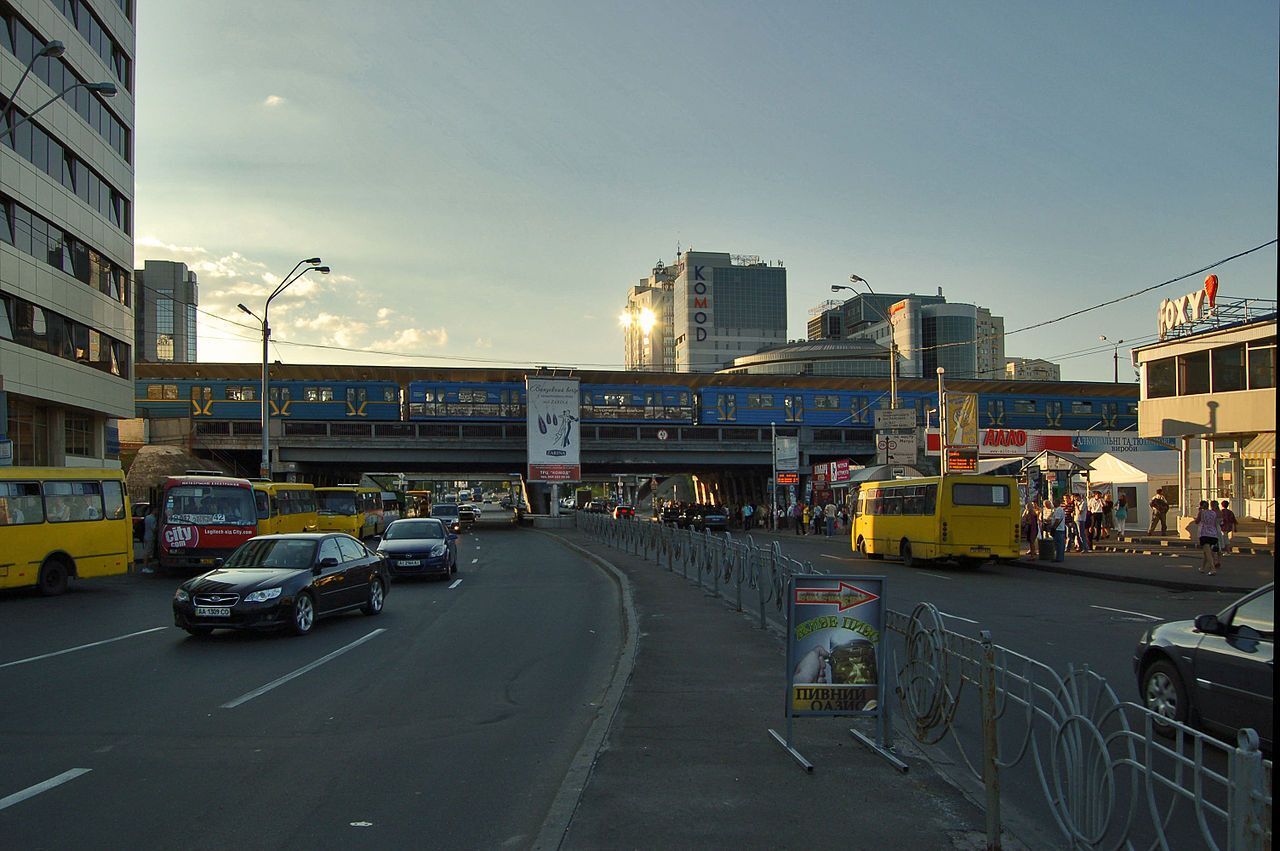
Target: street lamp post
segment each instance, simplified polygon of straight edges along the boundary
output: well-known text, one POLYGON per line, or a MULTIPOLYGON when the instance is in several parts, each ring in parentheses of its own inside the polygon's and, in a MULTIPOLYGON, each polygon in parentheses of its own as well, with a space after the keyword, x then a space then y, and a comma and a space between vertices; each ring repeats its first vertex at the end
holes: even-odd
MULTIPOLYGON (((898 346, 891 336, 891 344, 890 349, 891 359, 890 382, 891 408, 896 410, 898 406, 897 383, 897 370, 898 346)), ((851 282, 860 282, 866 286, 869 293, 875 295, 870 285, 862 278, 852 273, 849 278, 851 282)), ((844 290, 859 292, 855 287, 844 285, 831 285, 831 291, 836 292, 844 290)), ((890 333, 892 334, 892 322, 886 314, 872 301, 872 305, 890 326, 890 333)))
POLYGON ((319 265, 322 260, 318 257, 301 260, 270 294, 264 304, 263 313, 261 319, 242 303, 236 306, 242 311, 260 322, 262 331, 261 421, 262 441, 260 467, 260 476, 267 479, 271 478, 269 439, 269 354, 268 349, 270 330, 268 318, 270 302, 306 273, 314 270, 327 275, 330 271, 329 267, 319 265))
POLYGON ((939 423, 940 467, 941 474, 945 476, 948 472, 947 455, 947 409, 944 386, 944 367, 939 366, 936 370, 937 377, 939 408, 939 423))
POLYGON ((1112 341, 1108 339, 1105 335, 1100 335, 1099 340, 1113 345, 1113 383, 1118 383, 1118 352, 1119 346, 1125 342, 1123 339, 1112 341))
POLYGON ((17 94, 39 58, 58 58, 65 52, 65 46, 62 41, 54 40, 44 45, 42 49, 36 52, 25 68, 13 92, 6 101, 3 113, 6 127, 9 125, 11 108, 15 105, 17 94))
POLYGON ((45 44, 29 61, 11 95, 6 99, 3 114, 6 134, 10 135, 11 140, 17 140, 12 134, 18 127, 27 122, 36 114, 74 89, 81 87, 108 97, 114 96, 117 92, 116 86, 108 82, 96 82, 92 83, 78 82, 67 87, 32 111, 20 121, 12 123, 12 115, 16 105, 16 98, 23 84, 33 69, 36 62, 42 58, 59 58, 65 53, 65 45, 60 40, 52 40, 45 44))

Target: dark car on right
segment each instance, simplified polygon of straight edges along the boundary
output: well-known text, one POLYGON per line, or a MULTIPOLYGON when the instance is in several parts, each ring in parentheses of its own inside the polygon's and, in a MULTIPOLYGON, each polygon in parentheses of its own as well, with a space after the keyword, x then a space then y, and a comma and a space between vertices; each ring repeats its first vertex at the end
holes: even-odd
POLYGON ((728 530, 728 516, 726 511, 723 507, 717 506, 699 505, 692 510, 689 523, 690 527, 697 531, 723 532, 728 530))
MULTIPOLYGON (((1273 740, 1274 650, 1274 583, 1269 583, 1214 614, 1203 614, 1190 621, 1169 621, 1148 627, 1134 653, 1134 667, 1142 704, 1161 717, 1200 728, 1233 741, 1240 728, 1254 728, 1264 750, 1271 753, 1273 740)), ((1171 723, 1156 723, 1157 732, 1170 736, 1175 729, 1171 723)))

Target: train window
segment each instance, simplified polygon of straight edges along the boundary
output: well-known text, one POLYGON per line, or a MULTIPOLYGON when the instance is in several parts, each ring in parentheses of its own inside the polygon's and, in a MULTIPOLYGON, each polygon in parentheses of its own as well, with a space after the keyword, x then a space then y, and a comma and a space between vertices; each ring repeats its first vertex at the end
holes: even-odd
POLYGON ((289 387, 270 387, 269 392, 269 399, 274 402, 288 402, 291 398, 291 391, 289 387))
POLYGON ((774 408, 774 399, 772 394, 747 394, 747 407, 752 408, 774 408))
POLYGON ((392 387, 385 387, 383 390, 383 402, 394 402, 398 401, 398 393, 396 388, 392 387))
POLYGON ((581 394, 581 404, 585 406, 591 406, 594 402, 592 393, 589 391, 583 391, 581 394))
POLYGON ((163 387, 163 395, 165 400, 177 400, 179 397, 178 385, 174 384, 165 384, 163 387))
POLYGON ((689 403, 689 395, 686 391, 679 394, 679 404, 686 407, 689 403))
POLYGON ((240 386, 230 385, 224 388, 224 395, 227 400, 246 401, 253 401, 256 397, 255 388, 252 386, 240 386))
POLYGON ((332 387, 320 387, 319 390, 320 401, 334 401, 334 391, 332 387))
POLYGON ((604 403, 606 406, 619 407, 625 406, 628 402, 627 396, 622 394, 612 394, 606 393, 604 396, 604 403))
POLYGON ((348 387, 346 390, 346 400, 349 405, 356 406, 367 403, 367 389, 362 387, 348 387))
POLYGON ((825 409, 834 410, 839 408, 839 397, 836 395, 818 394, 813 397, 814 407, 817 409, 825 409))
POLYGON ((1013 402, 1013 412, 1019 414, 1035 414, 1038 406, 1034 400, 1022 399, 1015 399, 1013 402))
POLYGON ((1061 425, 1061 420, 1063 413, 1063 402, 1054 400, 1045 402, 1045 419, 1047 427, 1057 427, 1061 425))
POLYGON ((304 400, 310 402, 319 401, 319 387, 304 387, 304 400))
POLYGON ((1071 401, 1071 414, 1092 414, 1094 411, 1094 404, 1090 401, 1071 401))
POLYGON ((1005 414, 1005 404, 1004 400, 995 399, 997 400, 988 400, 987 407, 987 413, 992 427, 1003 427, 1005 414))
POLYGON ((159 400, 163 398, 163 389, 162 385, 155 384, 147 385, 146 396, 147 400, 159 400))
POLYGON ((1126 414, 1130 416, 1137 416, 1138 410, 1138 402, 1126 402, 1126 414))

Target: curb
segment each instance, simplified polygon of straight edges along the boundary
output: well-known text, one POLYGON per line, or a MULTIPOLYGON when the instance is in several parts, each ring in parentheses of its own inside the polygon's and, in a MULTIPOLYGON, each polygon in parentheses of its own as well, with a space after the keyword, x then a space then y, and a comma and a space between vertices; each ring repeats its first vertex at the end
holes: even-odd
POLYGON ((1212 586, 1196 583, 1163 578, 1092 572, 1058 565, 1051 562, 1043 564, 1009 560, 1001 562, 1002 566, 1012 566, 1024 569, 1079 576, 1107 581, 1141 584, 1174 590, 1191 591, 1217 591, 1237 593, 1246 593, 1256 590, 1256 587, 1219 585, 1212 586))
POLYGON ((537 530, 595 564, 614 580, 620 587, 626 637, 611 681, 602 700, 600 710, 589 728, 577 753, 574 757, 535 840, 530 847, 534 849, 558 849, 563 842, 619 707, 632 675, 638 650, 639 626, 630 581, 622 571, 605 559, 592 553, 556 534, 537 530))

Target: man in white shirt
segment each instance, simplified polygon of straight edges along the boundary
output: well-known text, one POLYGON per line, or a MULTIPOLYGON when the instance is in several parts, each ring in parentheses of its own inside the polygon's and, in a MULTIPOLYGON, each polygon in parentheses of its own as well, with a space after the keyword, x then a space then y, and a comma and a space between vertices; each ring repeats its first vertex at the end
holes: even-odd
POLYGON ((1055 504, 1049 518, 1049 527, 1054 543, 1054 562, 1063 562, 1065 557, 1066 545, 1067 522, 1069 522, 1063 507, 1063 502, 1060 498, 1055 504))

